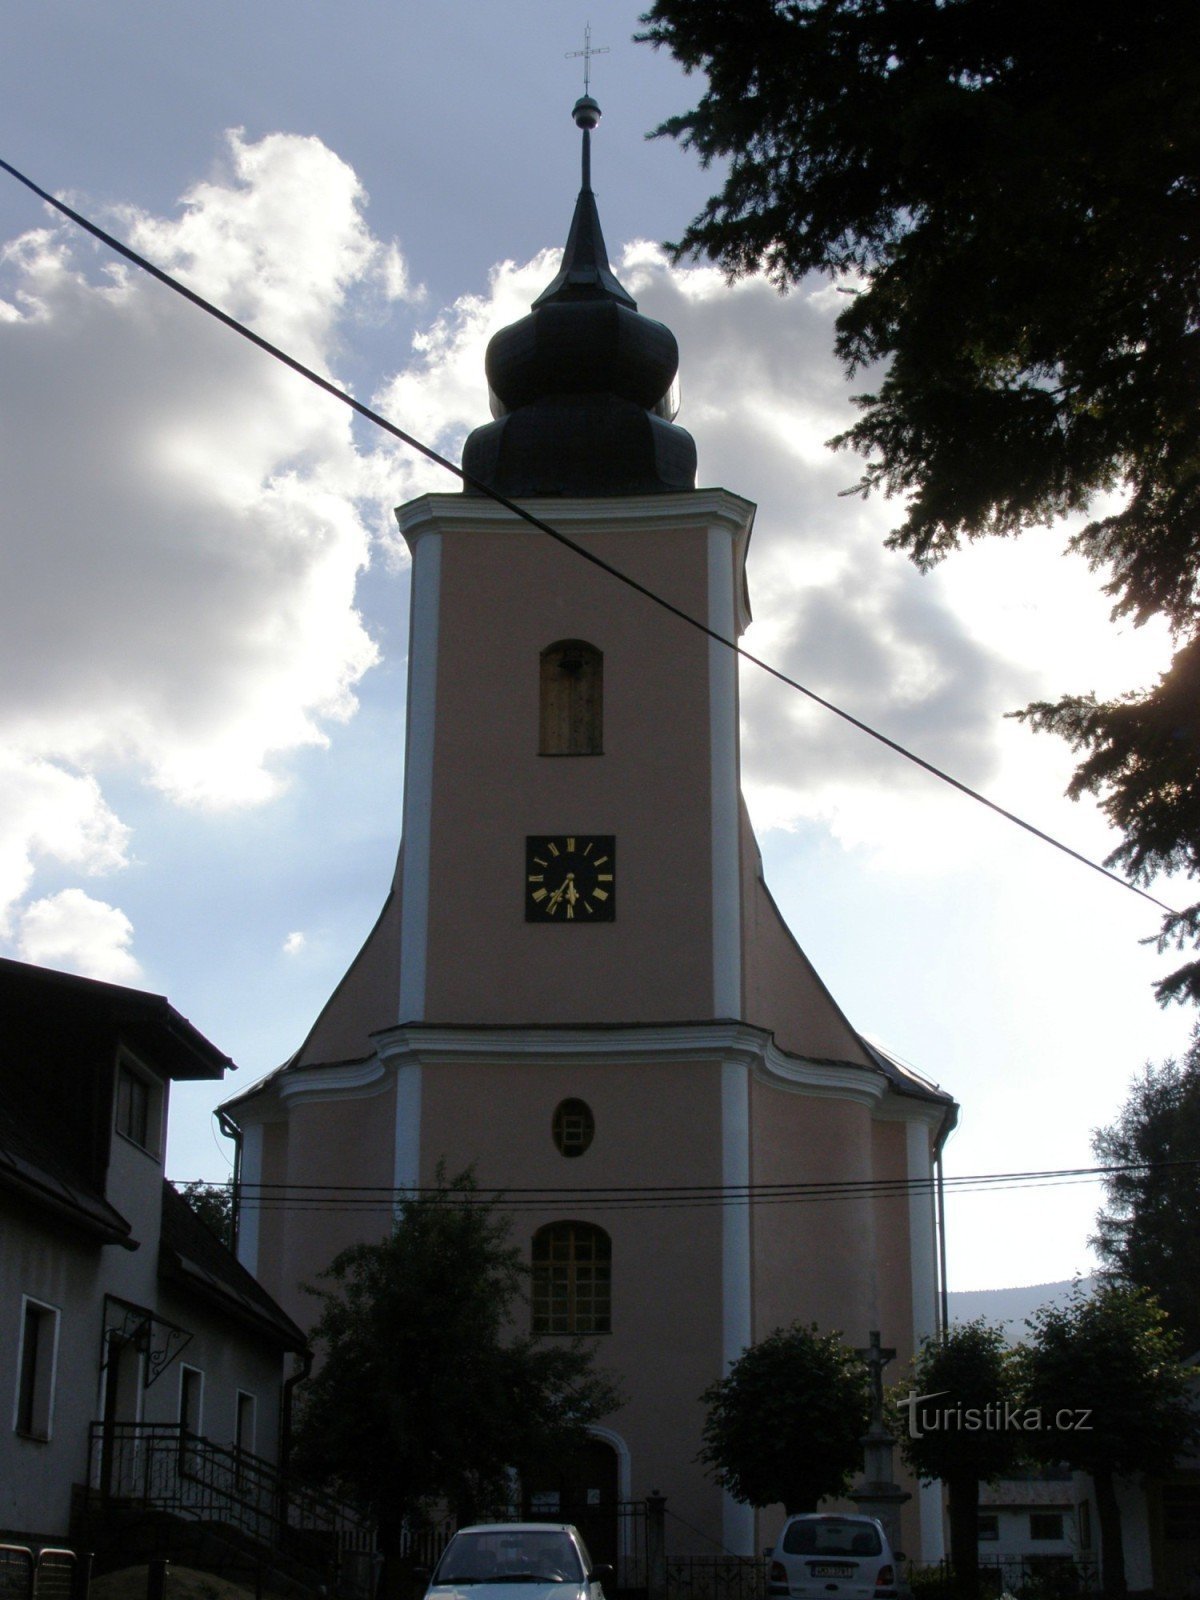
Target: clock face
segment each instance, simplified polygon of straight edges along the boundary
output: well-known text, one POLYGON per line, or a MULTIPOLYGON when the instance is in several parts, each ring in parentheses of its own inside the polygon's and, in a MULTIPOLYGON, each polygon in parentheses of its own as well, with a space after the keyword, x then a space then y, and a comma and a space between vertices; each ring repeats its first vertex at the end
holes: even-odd
POLYGON ((615 916, 615 837, 610 835, 542 835, 526 837, 525 917, 527 921, 568 923, 611 921, 615 916))

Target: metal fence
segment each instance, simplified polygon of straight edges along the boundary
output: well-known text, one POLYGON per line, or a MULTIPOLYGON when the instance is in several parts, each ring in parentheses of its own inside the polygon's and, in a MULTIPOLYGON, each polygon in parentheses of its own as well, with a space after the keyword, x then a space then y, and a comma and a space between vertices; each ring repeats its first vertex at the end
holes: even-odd
MULTIPOLYGON (((1069 1600, 1099 1593, 1102 1587, 1098 1562, 1065 1555, 1014 1555, 980 1556, 980 1593, 985 1597, 1013 1596, 1017 1600, 1069 1600)), ((948 1561, 930 1564, 910 1563, 907 1574, 916 1600, 954 1600, 957 1590, 952 1569, 948 1561)))
POLYGON ((667 1594, 670 1600, 765 1600, 767 1564, 764 1560, 723 1555, 711 1557, 698 1557, 667 1561, 667 1594))

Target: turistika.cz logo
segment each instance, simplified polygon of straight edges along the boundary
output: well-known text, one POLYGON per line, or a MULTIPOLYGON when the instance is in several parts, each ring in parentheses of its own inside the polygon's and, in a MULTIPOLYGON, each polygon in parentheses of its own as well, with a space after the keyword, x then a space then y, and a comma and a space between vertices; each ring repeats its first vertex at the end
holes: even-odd
POLYGON ((1039 1406, 1027 1406, 1011 1401, 989 1403, 983 1406, 965 1406, 960 1403, 938 1406, 929 1404, 950 1393, 946 1391, 918 1394, 910 1391, 908 1397, 898 1402, 899 1408, 908 1410, 908 1429, 910 1437, 919 1438, 931 1433, 1003 1431, 1030 1432, 1059 1431, 1091 1431, 1092 1408, 1064 1408, 1048 1414, 1039 1406))

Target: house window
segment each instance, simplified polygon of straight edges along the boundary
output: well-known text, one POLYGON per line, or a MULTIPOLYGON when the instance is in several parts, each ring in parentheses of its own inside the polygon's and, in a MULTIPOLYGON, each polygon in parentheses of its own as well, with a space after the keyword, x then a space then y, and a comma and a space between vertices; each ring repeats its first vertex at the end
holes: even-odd
POLYGON ((180 1364, 179 1423, 182 1431, 198 1436, 202 1431, 202 1413, 203 1373, 196 1368, 180 1364))
POLYGON ((977 1538, 979 1542, 993 1542, 999 1539, 998 1514, 980 1513, 978 1517, 977 1530, 977 1538))
POLYGON ((539 753, 543 755, 596 755, 602 753, 603 709, 603 656, 601 651, 581 640, 561 640, 542 650, 540 660, 540 710, 539 753))
POLYGON ((1064 1538, 1063 1525, 1063 1516, 1061 1512, 1031 1512, 1030 1517, 1030 1537, 1032 1541, 1060 1541, 1064 1538))
POLYGON ((594 1334, 611 1332, 611 1238, 600 1228, 586 1223, 564 1222, 545 1226, 535 1234, 532 1246, 532 1332, 548 1334, 594 1334))
POLYGON ((116 1118, 116 1131, 151 1154, 157 1154, 160 1147, 162 1108, 161 1084, 123 1059, 118 1067, 116 1118))
POLYGON ((588 1149, 593 1140, 595 1128, 593 1113, 584 1101, 577 1099, 566 1099, 559 1104, 554 1113, 552 1127, 554 1142, 561 1154, 568 1157, 580 1156, 588 1149))
POLYGON ((254 1395, 238 1390, 236 1401, 234 1450, 240 1455, 253 1453, 255 1445, 255 1421, 256 1403, 254 1395))
POLYGON ((59 1313, 57 1309, 24 1297, 19 1348, 14 1428, 17 1433, 31 1439, 50 1440, 53 1411, 59 1313))

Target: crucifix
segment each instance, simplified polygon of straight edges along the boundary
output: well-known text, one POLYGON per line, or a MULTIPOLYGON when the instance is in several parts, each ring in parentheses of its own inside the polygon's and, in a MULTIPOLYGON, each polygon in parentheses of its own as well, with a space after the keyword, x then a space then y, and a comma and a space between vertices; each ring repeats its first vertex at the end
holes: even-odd
POLYGON ((564 58, 569 59, 582 57, 584 61, 584 97, 588 96, 590 92, 590 61, 595 54, 609 53, 609 47, 592 47, 590 42, 591 38, 590 20, 585 26, 585 45, 583 50, 564 52, 564 58))
POLYGON ((883 1368, 896 1357, 896 1348, 882 1348, 879 1331, 873 1329, 870 1334, 870 1345, 866 1348, 859 1348, 855 1352, 868 1368, 871 1398, 871 1425, 883 1424, 883 1368))

